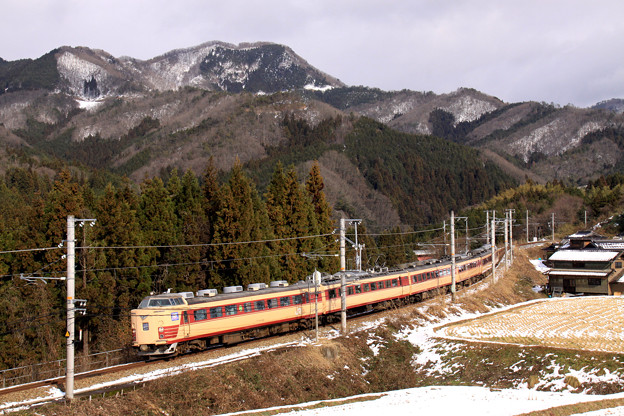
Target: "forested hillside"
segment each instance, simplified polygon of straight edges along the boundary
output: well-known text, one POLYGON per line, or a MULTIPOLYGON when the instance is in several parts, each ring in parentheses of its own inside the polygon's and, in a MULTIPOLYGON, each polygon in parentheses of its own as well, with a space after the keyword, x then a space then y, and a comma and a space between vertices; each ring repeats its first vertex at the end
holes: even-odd
POLYGON ((76 293, 78 298, 88 299, 88 315, 79 319, 78 326, 86 334, 82 347, 103 350, 129 345, 129 312, 146 294, 168 290, 179 291, 282 280, 293 282, 303 279, 315 269, 331 272, 336 270, 336 257, 319 256, 337 251, 331 213, 323 192, 323 181, 317 165, 313 165, 303 185, 292 168, 276 167, 265 195, 259 193, 238 163, 223 183, 218 180, 214 167, 209 164, 201 181, 190 170, 180 177, 174 170, 165 183, 158 177, 143 180, 138 191, 128 180, 119 186, 107 185, 103 191, 97 191, 66 170, 61 171, 54 181, 27 169, 9 169, 0 182, 0 223, 2 228, 0 262, 0 367, 8 367, 63 358, 65 288, 62 282, 28 282, 20 277, 59 277, 65 275, 64 245, 67 216, 71 214, 79 218, 96 218, 95 227, 83 226, 77 232, 77 256, 76 293))

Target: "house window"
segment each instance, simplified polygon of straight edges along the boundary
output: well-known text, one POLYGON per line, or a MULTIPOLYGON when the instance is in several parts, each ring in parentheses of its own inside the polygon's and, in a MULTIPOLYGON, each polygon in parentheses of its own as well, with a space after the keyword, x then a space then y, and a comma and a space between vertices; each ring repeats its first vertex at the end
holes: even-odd
POLYGON ((622 268, 622 262, 615 262, 615 267, 618 268, 622 268))
POLYGON ((602 281, 601 279, 597 278, 588 278, 588 285, 591 286, 600 286, 602 281))

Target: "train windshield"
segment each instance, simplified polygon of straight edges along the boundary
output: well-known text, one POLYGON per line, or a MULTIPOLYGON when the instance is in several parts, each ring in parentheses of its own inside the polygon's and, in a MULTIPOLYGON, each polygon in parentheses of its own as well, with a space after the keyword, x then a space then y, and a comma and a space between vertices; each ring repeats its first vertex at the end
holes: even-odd
POLYGON ((145 297, 141 302, 138 307, 140 309, 155 307, 163 307, 170 306, 183 305, 184 303, 181 297, 145 297))

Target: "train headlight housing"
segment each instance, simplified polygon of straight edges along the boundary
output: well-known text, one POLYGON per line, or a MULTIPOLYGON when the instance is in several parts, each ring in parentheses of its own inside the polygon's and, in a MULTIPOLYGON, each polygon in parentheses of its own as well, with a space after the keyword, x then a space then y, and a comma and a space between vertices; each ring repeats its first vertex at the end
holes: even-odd
POLYGON ((159 327, 158 330, 159 334, 160 333, 164 332, 164 328, 163 327, 159 327))

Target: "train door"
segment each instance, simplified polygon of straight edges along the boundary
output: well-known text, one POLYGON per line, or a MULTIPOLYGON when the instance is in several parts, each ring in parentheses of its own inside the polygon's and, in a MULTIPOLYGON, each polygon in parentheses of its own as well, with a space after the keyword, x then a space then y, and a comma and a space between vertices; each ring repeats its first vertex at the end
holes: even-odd
POLYGON ((190 326, 188 313, 187 311, 183 311, 182 316, 182 320, 180 326, 181 331, 181 335, 186 338, 190 335, 190 326))

